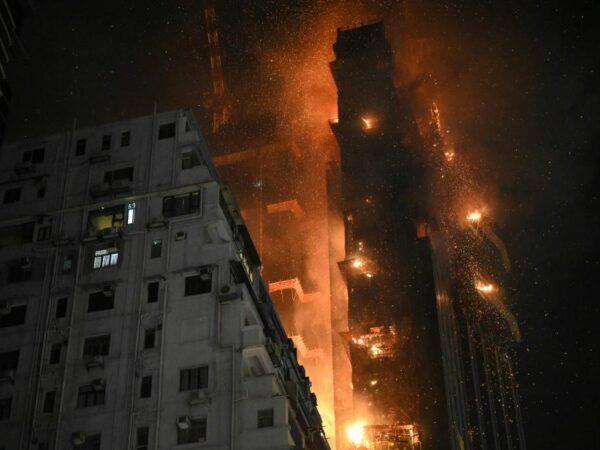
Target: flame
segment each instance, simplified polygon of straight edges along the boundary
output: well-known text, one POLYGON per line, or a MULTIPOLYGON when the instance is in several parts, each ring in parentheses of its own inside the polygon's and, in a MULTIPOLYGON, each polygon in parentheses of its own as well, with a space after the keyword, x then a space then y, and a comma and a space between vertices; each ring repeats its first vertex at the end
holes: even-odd
POLYGON ((355 258, 353 262, 352 263, 352 267, 355 268, 359 269, 364 266, 364 262, 363 260, 359 258, 355 258))
POLYGON ((496 289, 494 285, 490 283, 477 282, 475 288, 479 291, 485 293, 490 293, 494 291, 496 289))
POLYGON ((370 383, 371 386, 376 386, 378 384, 378 380, 374 379, 375 380, 371 380, 370 383))
POLYGON ((377 356, 382 354, 383 353, 382 349, 378 346, 376 345, 372 345, 369 350, 373 356, 377 356))
POLYGON ((444 152, 444 155, 447 161, 450 162, 454 160, 455 156, 455 152, 452 150, 448 150, 444 152))
POLYGON ((374 128, 374 119, 369 117, 363 116, 365 117, 361 117, 362 125, 363 130, 370 130, 374 128))
POLYGON ((346 433, 348 437, 352 444, 356 447, 361 446, 364 442, 364 422, 356 422, 346 428, 346 433))
POLYGON ((467 220, 471 222, 479 222, 482 218, 482 213, 479 211, 473 211, 469 213, 468 213, 466 217, 467 220))

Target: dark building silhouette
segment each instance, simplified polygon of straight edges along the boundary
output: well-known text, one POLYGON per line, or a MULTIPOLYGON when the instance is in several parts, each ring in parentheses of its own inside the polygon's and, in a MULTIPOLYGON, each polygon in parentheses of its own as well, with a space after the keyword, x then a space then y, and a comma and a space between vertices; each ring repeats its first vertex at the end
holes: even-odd
POLYGON ((7 81, 6 70, 6 66, 13 57, 13 46, 20 23, 22 14, 22 10, 19 3, 14 0, 2 0, 0 3, 0 143, 2 142, 4 135, 9 106, 11 101, 12 93, 9 85, 7 81))
POLYGON ((399 448, 422 448, 441 449, 450 448, 431 248, 424 224, 429 219, 424 207, 423 170, 417 156, 421 140, 409 104, 397 94, 393 81, 392 51, 386 39, 383 22, 339 31, 334 48, 336 58, 330 65, 338 90, 338 119, 330 123, 340 146, 341 190, 345 230, 345 259, 340 263, 348 284, 348 316, 351 346, 355 408, 363 404, 374 425, 367 430, 372 440, 393 442, 399 448))

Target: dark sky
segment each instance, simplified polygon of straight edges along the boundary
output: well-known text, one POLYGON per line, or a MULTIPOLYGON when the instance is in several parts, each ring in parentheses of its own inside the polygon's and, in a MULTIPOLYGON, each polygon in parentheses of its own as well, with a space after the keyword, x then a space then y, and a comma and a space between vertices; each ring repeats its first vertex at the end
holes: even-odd
MULTIPOLYGON (((476 1, 436 2, 350 1, 229 0, 220 2, 218 12, 226 76, 238 113, 273 110, 285 120, 289 105, 270 103, 290 93, 288 79, 302 57, 320 55, 332 42, 315 42, 348 20, 367 11, 369 16, 385 18, 394 42, 406 35, 427 39, 433 92, 440 97, 456 138, 503 209, 497 224, 511 254, 517 280, 516 307, 525 340, 520 362, 520 379, 529 448, 600 448, 598 324, 599 315, 600 203, 595 183, 599 180, 600 127, 597 122, 600 99, 597 2, 566 2, 476 1), (402 13, 410 24, 403 28, 402 13), (321 18, 330 20, 325 30, 321 18)), ((69 129, 75 116, 80 127, 151 113, 155 100, 160 111, 190 106, 200 113, 202 94, 210 90, 200 1, 118 1, 88 2, 65 0, 57 2, 41 2, 24 20, 21 40, 24 51, 9 71, 14 96, 6 139, 10 141, 69 129)), ((313 86, 309 93, 294 91, 293 100, 318 97, 321 91, 313 86)))

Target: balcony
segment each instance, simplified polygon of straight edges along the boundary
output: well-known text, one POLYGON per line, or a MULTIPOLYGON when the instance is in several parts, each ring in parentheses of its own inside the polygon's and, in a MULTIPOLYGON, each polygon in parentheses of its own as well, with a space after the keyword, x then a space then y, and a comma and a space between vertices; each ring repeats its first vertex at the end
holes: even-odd
POLYGON ((242 344, 243 348, 245 348, 265 345, 265 337, 261 325, 248 325, 243 328, 242 333, 242 344))

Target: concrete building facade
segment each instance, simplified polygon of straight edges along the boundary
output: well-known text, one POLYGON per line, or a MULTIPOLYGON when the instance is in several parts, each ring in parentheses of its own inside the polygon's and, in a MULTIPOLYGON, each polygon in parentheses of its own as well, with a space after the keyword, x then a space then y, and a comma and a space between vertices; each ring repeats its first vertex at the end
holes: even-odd
POLYGON ((260 274, 261 263, 239 211, 226 187, 221 183, 191 112, 178 110, 86 129, 81 129, 3 147, 0 177, 0 276, 0 449, 328 449, 316 402, 292 341, 287 337, 260 274))

